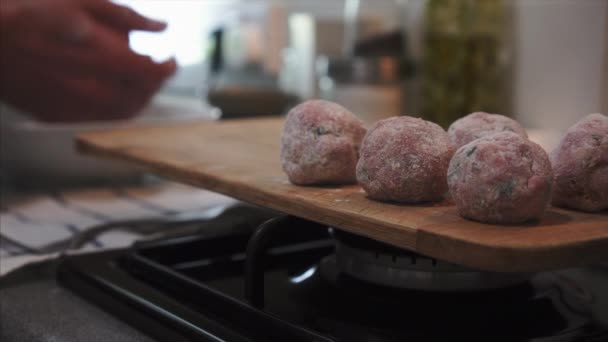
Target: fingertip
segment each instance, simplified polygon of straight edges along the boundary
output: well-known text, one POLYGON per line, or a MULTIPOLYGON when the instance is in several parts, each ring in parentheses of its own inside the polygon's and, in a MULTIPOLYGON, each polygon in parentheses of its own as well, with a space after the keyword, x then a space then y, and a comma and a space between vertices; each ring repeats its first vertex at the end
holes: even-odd
POLYGON ((171 57, 168 62, 175 68, 177 67, 177 61, 175 57, 171 57))
POLYGON ((167 28, 168 24, 166 22, 158 20, 152 19, 147 19, 146 28, 146 30, 160 32, 158 31, 163 31, 167 28))
POLYGON ((157 19, 147 17, 140 14, 134 10, 126 6, 123 15, 125 20, 131 23, 131 27, 136 30, 153 31, 162 31, 166 29, 168 24, 164 21, 157 19))
POLYGON ((161 63, 161 64, 166 72, 167 75, 171 75, 175 73, 177 69, 177 62, 175 57, 171 57, 171 58, 161 63))
POLYGON ((150 65, 152 69, 151 70, 150 76, 155 78, 161 82, 172 76, 176 72, 177 68, 177 63, 175 57, 169 59, 161 62, 155 62, 151 59, 149 59, 152 64, 150 65))
POLYGON ((156 32, 165 30, 167 27, 167 23, 161 20, 147 17, 140 14, 136 11, 128 6, 118 5, 110 3, 105 9, 106 10, 104 14, 106 19, 129 30, 151 31, 156 32))

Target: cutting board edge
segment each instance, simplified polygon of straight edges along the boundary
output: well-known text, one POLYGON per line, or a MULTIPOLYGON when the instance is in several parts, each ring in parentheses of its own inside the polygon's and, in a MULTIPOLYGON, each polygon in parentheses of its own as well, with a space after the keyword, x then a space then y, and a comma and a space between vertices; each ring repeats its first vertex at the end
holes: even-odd
POLYGON ((605 247, 608 243, 608 236, 598 239, 589 239, 566 244, 550 244, 542 246, 496 246, 434 234, 419 229, 416 243, 418 252, 443 260, 448 260, 455 263, 488 271, 501 272, 535 272, 553 270, 574 267, 608 261, 608 257, 605 247), (460 248, 467 248, 467 254, 456 253, 460 248), (529 264, 532 259, 536 260, 534 264, 529 264))

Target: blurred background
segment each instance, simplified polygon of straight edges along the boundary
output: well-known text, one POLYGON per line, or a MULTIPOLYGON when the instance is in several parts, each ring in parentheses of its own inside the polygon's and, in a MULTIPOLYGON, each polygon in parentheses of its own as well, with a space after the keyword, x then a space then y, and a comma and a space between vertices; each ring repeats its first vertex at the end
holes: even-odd
POLYGON ((390 116, 406 114, 432 120, 446 127, 457 118, 474 111, 501 113, 517 119, 548 146, 554 145, 561 133, 581 117, 592 112, 608 112, 608 0, 486 0, 482 1, 460 0, 200 0, 119 0, 145 15, 167 21, 170 27, 162 34, 134 33, 130 38, 132 49, 160 60, 173 56, 177 58, 178 72, 135 120, 124 122, 45 124, 30 120, 26 115, 4 106, 2 112, 2 136, 3 182, 30 185, 38 182, 65 183, 136 179, 141 174, 131 168, 75 155, 72 145, 73 135, 87 130, 128 125, 193 120, 211 120, 284 114, 294 103, 311 98, 325 98, 346 106, 368 123, 390 116))
MULTIPOLYGON (((365 118, 406 113, 421 115, 448 125, 453 118, 475 110, 482 110, 512 115, 529 127, 562 128, 584 113, 605 111, 608 2, 604 0, 497 0, 475 1, 434 0, 232 1, 122 1, 143 13, 167 20, 171 28, 160 37, 147 34, 133 35, 132 40, 133 49, 159 57, 175 54, 182 69, 167 90, 189 92, 206 91, 207 99, 220 107, 226 116, 258 114, 226 107, 221 98, 222 90, 248 90, 255 89, 275 90, 300 98, 325 97, 349 104, 356 98, 365 103, 353 103, 350 108, 365 118), (370 96, 366 102, 358 95, 370 96)), ((246 100, 242 107, 252 108, 246 100)))

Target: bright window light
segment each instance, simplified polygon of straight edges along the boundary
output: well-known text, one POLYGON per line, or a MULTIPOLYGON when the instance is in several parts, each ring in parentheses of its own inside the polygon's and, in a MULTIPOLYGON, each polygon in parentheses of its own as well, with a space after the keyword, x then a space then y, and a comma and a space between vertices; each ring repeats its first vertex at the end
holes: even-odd
POLYGON ((231 14, 234 5, 239 0, 207 0, 203 1, 189 0, 115 0, 114 2, 129 6, 143 15, 153 18, 163 20, 168 23, 168 27, 163 33, 133 32, 130 37, 131 46, 136 52, 151 56, 154 60, 159 61, 175 56, 179 65, 183 66, 201 63, 206 57, 209 46, 209 32, 216 27, 231 14))

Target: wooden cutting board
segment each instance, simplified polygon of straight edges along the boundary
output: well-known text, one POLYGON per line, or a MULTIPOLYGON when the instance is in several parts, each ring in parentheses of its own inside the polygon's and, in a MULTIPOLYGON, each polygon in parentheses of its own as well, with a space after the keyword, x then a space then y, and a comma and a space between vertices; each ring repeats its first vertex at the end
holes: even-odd
POLYGON ((455 206, 447 201, 435 204, 407 205, 384 203, 369 200, 359 186, 327 186, 305 187, 290 184, 281 169, 279 157, 279 139, 283 119, 251 119, 225 122, 176 124, 167 126, 130 128, 85 134, 77 138, 77 146, 80 151, 93 155, 134 162, 161 176, 228 195, 241 200, 342 229, 443 260, 481 269, 508 272, 535 271, 583 265, 608 260, 608 213, 594 214, 551 208, 540 223, 511 226, 490 225, 465 220, 458 215, 455 206))

